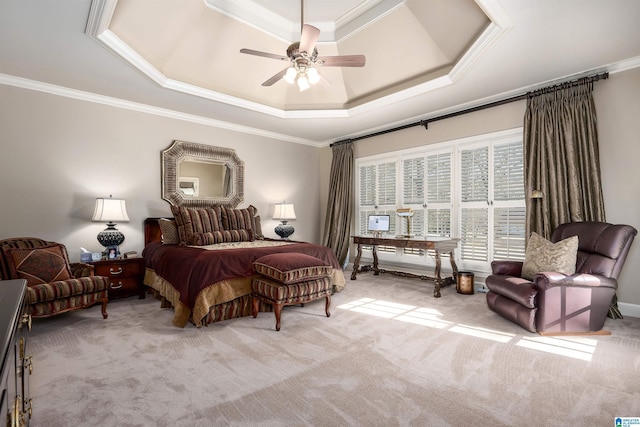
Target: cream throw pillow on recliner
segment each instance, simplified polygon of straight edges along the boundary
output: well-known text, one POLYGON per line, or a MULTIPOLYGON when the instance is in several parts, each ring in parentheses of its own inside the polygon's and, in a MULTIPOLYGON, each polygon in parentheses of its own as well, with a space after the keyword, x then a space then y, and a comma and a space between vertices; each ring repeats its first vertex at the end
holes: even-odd
POLYGON ((575 273, 578 244, 578 236, 573 236, 556 243, 553 243, 533 231, 526 248, 525 257, 522 269, 522 277, 529 280, 533 280, 534 276, 540 272, 556 272, 570 275, 575 273))

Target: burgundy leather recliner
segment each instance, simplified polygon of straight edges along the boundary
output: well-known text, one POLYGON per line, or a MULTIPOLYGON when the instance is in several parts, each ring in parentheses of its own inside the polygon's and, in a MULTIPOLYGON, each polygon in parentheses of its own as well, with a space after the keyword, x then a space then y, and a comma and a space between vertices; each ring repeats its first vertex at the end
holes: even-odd
POLYGON ((568 276, 558 272, 542 272, 537 274, 532 281, 522 278, 521 274, 523 262, 515 261, 492 261, 492 275, 488 276, 485 283, 489 290, 486 296, 489 308, 504 317, 532 332, 547 333, 596 332, 602 329, 617 288, 617 280, 637 231, 635 227, 598 222, 575 222, 559 225, 552 235, 551 241, 555 243, 572 236, 578 236, 578 250, 576 264, 576 273, 568 276))

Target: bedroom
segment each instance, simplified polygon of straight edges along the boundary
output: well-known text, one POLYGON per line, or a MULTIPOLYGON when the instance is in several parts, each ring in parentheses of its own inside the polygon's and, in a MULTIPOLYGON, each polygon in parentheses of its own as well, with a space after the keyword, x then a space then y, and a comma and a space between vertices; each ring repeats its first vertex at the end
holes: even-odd
MULTIPOLYGON (((246 168, 246 193, 242 206, 253 204, 261 215, 265 232, 274 238, 273 228, 279 223, 271 219, 275 203, 285 200, 294 203, 297 215, 295 239, 320 243, 324 223, 331 158, 329 143, 350 135, 339 133, 329 141, 310 139, 316 119, 291 122, 303 137, 256 130, 247 123, 235 124, 195 115, 184 115, 135 103, 123 103, 116 98, 100 98, 84 92, 45 83, 60 81, 61 73, 51 74, 40 83, 32 77, 44 71, 36 54, 48 55, 61 49, 55 46, 31 53, 16 42, 2 58, 3 85, 1 98, 3 139, 2 173, 3 214, 0 237, 34 235, 65 243, 74 259, 79 258, 80 247, 96 250, 101 249, 95 237, 101 226, 90 221, 95 198, 112 195, 126 200, 131 222, 119 224, 126 237, 122 251, 141 251, 143 247, 142 222, 146 217, 167 216, 170 206, 160 198, 160 153, 176 139, 236 149, 246 168)), ((639 202, 627 194, 627 184, 638 180, 634 162, 638 148, 635 142, 637 104, 633 96, 638 86, 637 56, 629 56, 610 66, 610 79, 595 83, 594 93, 599 118, 604 190, 607 212, 611 221, 637 225, 639 202)), ((524 100, 429 124, 429 130, 417 127, 355 142, 355 159, 373 155, 520 127, 525 107, 524 100)), ((155 93, 155 85, 83 34, 91 1, 80 7, 52 11, 44 15, 72 16, 76 23, 75 28, 60 33, 66 42, 74 41, 81 53, 86 49, 122 74, 118 79, 131 79, 136 86, 155 93)), ((14 28, 9 21, 3 30, 17 32, 13 39, 20 40, 28 35, 56 34, 56 20, 40 19, 41 33, 22 26, 14 28)), ((640 306, 640 288, 622 284, 620 302, 640 306)), ((640 272, 640 252, 632 247, 631 260, 624 271, 625 277, 636 277, 640 272)), ((393 127, 395 123, 385 123, 375 119, 356 135, 393 127)), ((588 69, 601 72, 611 59, 587 58, 577 58, 596 65, 588 69)), ((31 11, 19 2, 10 2, 17 16, 26 18, 31 11)), ((625 34, 625 46, 639 34, 634 27, 625 34)), ((339 118, 331 132, 339 132, 346 121, 339 118)), ((622 2, 619 7, 637 12, 634 4, 622 2)), ((202 101, 178 97, 181 104, 192 100, 199 108, 202 101)), ((328 135, 326 125, 322 125, 317 134, 328 135)), ((565 76, 548 76, 546 82, 565 76)), ((80 78, 78 90, 87 84, 80 78)), ((460 110, 463 106, 450 106, 452 111, 460 110)), ((417 119, 432 115, 424 111, 417 119)), ((362 113, 352 120, 362 121, 362 113)), ((417 120, 405 115, 404 121, 417 120)), ((534 13, 544 13, 543 6, 534 13)))
MULTIPOLYGON (((28 63, 20 65, 15 51, 4 44, 0 58, 0 121, 2 154, 0 158, 0 193, 2 197, 0 238, 33 235, 64 243, 69 249, 72 258, 78 259, 80 246, 95 250, 100 248, 95 236, 105 226, 91 221, 95 198, 111 194, 125 199, 131 222, 117 225, 127 237, 121 249, 143 251, 142 221, 147 217, 166 216, 170 206, 160 198, 160 153, 176 139, 234 148, 246 166, 245 205, 252 203, 266 217, 262 228, 273 237, 277 221, 269 219, 275 203, 286 200, 296 204, 295 239, 320 243, 324 223, 331 156, 328 142, 321 146, 244 131, 252 123, 223 127, 211 120, 183 120, 184 116, 151 113, 142 106, 95 101, 91 95, 23 82, 21 78, 39 82, 37 76, 49 68, 42 64, 57 59, 49 55, 42 63, 37 57, 29 57, 28 63)), ((640 74, 637 50, 632 56, 621 58, 631 64, 595 85, 594 94, 597 107, 602 156, 603 180, 608 220, 640 227, 640 203, 633 188, 640 180, 637 160, 640 156, 638 143, 640 107, 640 74)), ((514 103, 431 124, 428 131, 418 128, 365 140, 356 144, 356 158, 439 142, 521 126, 525 102, 514 103)), ((640 249, 635 243, 622 276, 619 298, 629 312, 640 318, 640 289, 633 280, 640 275, 640 249)), ((50 2, 41 3, 12 1, 11 8, 20 3, 33 10, 22 10, 19 21, 54 32, 59 24, 30 16, 38 10, 42 15, 57 17, 65 23, 65 15, 50 2)), ((82 1, 70 27, 83 37, 90 2, 82 1)), ((115 78, 134 77, 141 90, 155 85, 123 63, 121 73, 115 78)), ((75 90, 86 90, 88 77, 69 71, 78 84, 75 90)), ((128 89, 117 80, 109 84, 116 87, 115 98, 126 97, 128 89)), ((21 31, 18 36, 2 32, 2 40, 31 40, 21 31)), ((68 53, 60 46, 47 46, 63 62, 68 53)), ((102 47, 89 40, 80 43, 79 48, 100 51, 102 47)), ((632 38, 640 47, 638 30, 634 29, 622 36, 632 38)), ((52 72, 51 79, 42 79, 43 83, 56 84, 62 77, 52 72)), ((305 127, 292 125, 292 133, 299 129, 302 134, 314 133, 305 127)), ((101 54, 111 62, 120 62, 106 51, 101 54)), ((554 80, 565 75, 549 75, 540 82, 554 80)), ((606 60, 591 68, 595 69, 615 61, 606 60)), ((378 127, 382 123, 372 123, 363 133, 378 127)), ((637 19, 638 8, 634 5, 632 9, 637 19)), ((546 64, 542 60, 538 68, 544 69, 546 64)), ((631 5, 622 1, 622 9, 631 5)), ((3 25, 3 32, 13 26, 3 25)))

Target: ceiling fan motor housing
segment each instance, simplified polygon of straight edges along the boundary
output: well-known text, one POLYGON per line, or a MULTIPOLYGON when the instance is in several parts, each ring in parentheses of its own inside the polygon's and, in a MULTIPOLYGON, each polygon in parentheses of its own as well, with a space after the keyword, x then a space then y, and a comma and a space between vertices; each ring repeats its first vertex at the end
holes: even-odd
POLYGON ((317 58, 318 54, 317 48, 314 47, 313 51, 311 54, 303 52, 299 52, 299 48, 300 42, 291 43, 287 49, 287 55, 291 60, 295 62, 299 58, 304 58, 312 62, 315 62, 316 58, 317 58))

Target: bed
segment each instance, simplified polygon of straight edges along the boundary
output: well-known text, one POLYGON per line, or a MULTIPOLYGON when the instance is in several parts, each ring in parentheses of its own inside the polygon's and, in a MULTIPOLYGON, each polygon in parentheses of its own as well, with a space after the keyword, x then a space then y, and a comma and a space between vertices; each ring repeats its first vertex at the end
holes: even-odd
MULTIPOLYGON (((309 243, 268 239, 227 242, 196 246, 163 243, 159 222, 161 218, 149 218, 144 221, 145 247, 142 254, 146 264, 144 283, 154 294, 173 307, 175 311, 173 322, 175 326, 184 327, 190 322, 198 327, 222 320, 251 315, 251 283, 256 274, 253 270, 252 262, 264 255, 275 253, 303 253, 322 260, 334 268, 331 275, 335 292, 341 291, 345 285, 344 274, 332 250, 324 246, 309 243)), ((271 306, 261 304, 260 311, 272 311, 271 306)))

